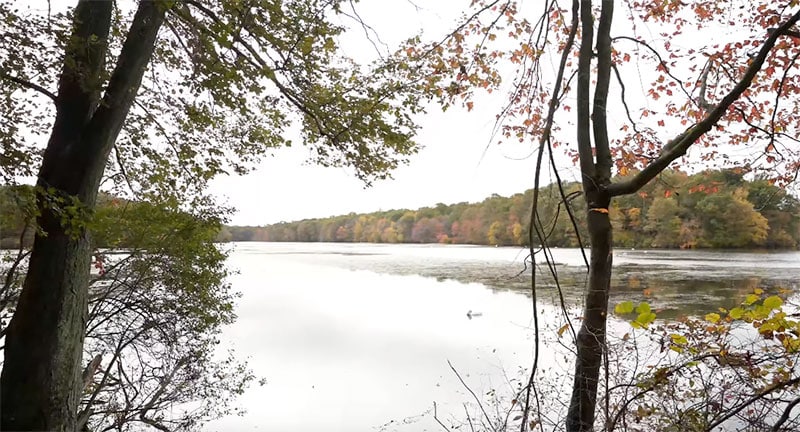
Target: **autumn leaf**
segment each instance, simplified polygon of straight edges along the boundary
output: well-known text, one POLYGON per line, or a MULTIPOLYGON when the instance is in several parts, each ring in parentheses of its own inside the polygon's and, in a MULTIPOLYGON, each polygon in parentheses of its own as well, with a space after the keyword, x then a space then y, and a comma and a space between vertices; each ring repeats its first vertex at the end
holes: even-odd
POLYGON ((780 297, 776 296, 771 296, 766 298, 763 302, 764 307, 766 307, 771 310, 778 309, 783 304, 783 300, 780 297))
POLYGON ((615 313, 620 315, 627 314, 633 312, 634 308, 633 302, 629 301, 625 301, 625 302, 620 303, 615 306, 614 311, 615 313))
POLYGON ((740 319, 743 317, 744 313, 744 309, 737 307, 732 309, 731 309, 728 314, 729 317, 733 319, 740 319))
POLYGON ((671 334, 670 336, 673 343, 677 345, 684 345, 688 344, 688 341, 686 337, 682 335, 678 334, 671 334))

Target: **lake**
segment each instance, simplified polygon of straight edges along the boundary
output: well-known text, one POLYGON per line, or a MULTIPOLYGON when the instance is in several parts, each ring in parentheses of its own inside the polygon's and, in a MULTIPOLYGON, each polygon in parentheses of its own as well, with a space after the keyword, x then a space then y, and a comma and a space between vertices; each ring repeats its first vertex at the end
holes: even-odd
MULTIPOLYGON (((206 431, 421 431, 442 429, 433 418, 434 401, 439 419, 448 425, 463 422, 466 410, 476 410, 472 394, 451 369, 450 363, 470 389, 483 400, 513 393, 524 379, 533 359, 533 329, 529 271, 524 264, 529 253, 526 249, 444 245, 328 244, 316 243, 251 243, 231 244, 230 267, 239 272, 230 282, 243 295, 238 304, 238 321, 222 333, 223 346, 234 347, 240 357, 247 357, 256 375, 267 380, 266 386, 253 385, 238 402, 249 411, 245 416, 223 418, 208 425, 206 431)), ((611 306, 623 300, 649 301, 660 317, 698 315, 736 304, 757 286, 767 290, 796 289, 800 274, 800 252, 764 252, 616 250, 611 306)), ((557 302, 557 286, 537 253, 537 289, 543 339, 539 362, 555 388, 567 388, 572 366, 565 347, 559 343, 556 331, 565 321, 557 302)), ((578 312, 587 272, 578 249, 552 249, 553 258, 570 315, 578 312)), ((623 331, 627 323, 611 320, 611 331, 623 331)))

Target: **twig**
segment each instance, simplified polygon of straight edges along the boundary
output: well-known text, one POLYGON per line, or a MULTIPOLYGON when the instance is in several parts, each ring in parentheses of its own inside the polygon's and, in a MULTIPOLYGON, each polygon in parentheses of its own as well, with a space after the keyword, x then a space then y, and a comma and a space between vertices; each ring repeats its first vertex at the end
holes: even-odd
POLYGON ((445 425, 444 425, 438 417, 437 404, 434 400, 433 405, 433 417, 436 422, 446 431, 450 431, 452 430, 445 425))
POLYGON ((454 367, 449 360, 447 362, 450 368, 457 377, 461 383, 469 392, 473 397, 477 403, 484 417, 493 431, 497 431, 492 426, 492 422, 485 410, 482 403, 479 398, 475 393, 465 382, 459 373, 454 367))

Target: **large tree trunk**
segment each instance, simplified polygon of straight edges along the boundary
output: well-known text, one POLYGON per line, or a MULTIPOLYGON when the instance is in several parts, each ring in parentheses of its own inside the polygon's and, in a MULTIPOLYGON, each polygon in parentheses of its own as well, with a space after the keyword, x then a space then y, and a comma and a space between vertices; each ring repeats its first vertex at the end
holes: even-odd
POLYGON ((566 431, 571 432, 588 432, 593 430, 600 368, 601 367, 606 338, 606 323, 612 264, 612 229, 606 204, 605 208, 590 208, 588 216, 588 228, 590 236, 591 248, 588 288, 586 296, 582 324, 577 337, 577 351, 573 391, 566 421, 566 431))
POLYGON ((81 361, 86 320, 91 250, 86 224, 94 207, 106 161, 133 101, 146 66, 152 55, 157 34, 167 9, 165 3, 158 1, 141 1, 116 66, 101 102, 100 95, 113 4, 111 0, 80 0, 76 8, 73 31, 65 51, 65 59, 56 102, 57 115, 39 174, 37 202, 41 232, 36 236, 22 293, 7 331, 3 370, 0 379, 1 429, 12 431, 43 431, 74 432, 76 415, 82 387, 80 383, 81 361), (73 213, 65 212, 69 206, 79 211, 73 213))

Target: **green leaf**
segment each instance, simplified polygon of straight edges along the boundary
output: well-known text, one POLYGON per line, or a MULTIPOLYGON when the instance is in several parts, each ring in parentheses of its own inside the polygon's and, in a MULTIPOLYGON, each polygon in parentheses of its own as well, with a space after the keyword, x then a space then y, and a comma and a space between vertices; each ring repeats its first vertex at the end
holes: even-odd
POLYGON ((769 309, 773 310, 776 309, 780 308, 782 306, 783 302, 781 298, 777 296, 771 296, 767 298, 763 301, 763 305, 769 309))
POLYGON ((748 306, 753 304, 759 300, 759 296, 755 294, 752 294, 748 295, 743 303, 744 305, 748 305, 748 306))
POLYGON ((634 308, 633 302, 629 301, 625 301, 625 302, 620 303, 615 306, 614 312, 619 315, 628 314, 633 312, 634 308))
POLYGON ((649 303, 643 302, 639 304, 640 305, 636 308, 636 312, 641 314, 644 313, 649 313, 651 310, 649 303))
POLYGON ((712 323, 716 323, 719 322, 720 318, 721 318, 719 314, 715 313, 708 313, 710 314, 706 314, 704 318, 708 321, 712 323))
POLYGON ((741 307, 737 307, 732 309, 731 309, 728 314, 730 318, 735 319, 740 319, 743 317, 744 313, 744 309, 740 308, 741 307))
POLYGON ((655 320, 656 316, 654 313, 648 312, 643 312, 638 315, 635 321, 637 323, 641 325, 642 327, 647 328, 647 326, 655 320))
POLYGON ((679 345, 684 345, 688 344, 688 341, 686 337, 682 335, 678 334, 671 334, 670 336, 673 343, 679 345))

